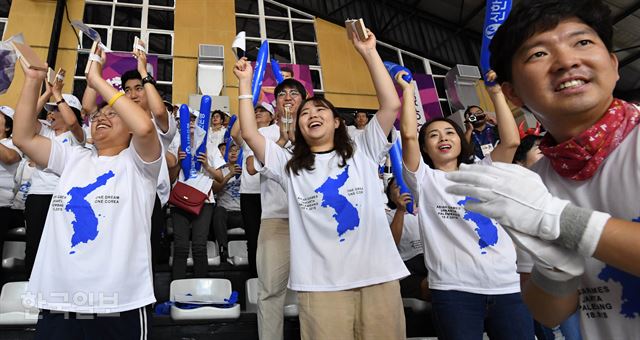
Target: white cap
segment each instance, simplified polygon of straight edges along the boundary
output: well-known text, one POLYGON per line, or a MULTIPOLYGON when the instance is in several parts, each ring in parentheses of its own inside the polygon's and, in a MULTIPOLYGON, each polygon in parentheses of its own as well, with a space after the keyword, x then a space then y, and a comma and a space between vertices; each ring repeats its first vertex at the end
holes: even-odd
POLYGON ((200 113, 198 110, 194 110, 191 108, 189 108, 191 114, 197 118, 199 117, 200 113))
POLYGON ((270 104, 266 102, 260 102, 256 107, 256 109, 260 107, 264 108, 267 111, 273 116, 275 111, 274 112, 274 107, 270 104))
POLYGON ((11 107, 7 106, 0 106, 0 112, 5 115, 12 119, 13 119, 14 113, 15 112, 11 107))
MULTIPOLYGON (((63 94, 62 96, 65 102, 72 108, 74 108, 81 112, 82 108, 82 107, 79 99, 75 96, 71 94, 63 94)), ((45 110, 49 112, 53 111, 57 107, 56 103, 46 103, 44 106, 45 110)))

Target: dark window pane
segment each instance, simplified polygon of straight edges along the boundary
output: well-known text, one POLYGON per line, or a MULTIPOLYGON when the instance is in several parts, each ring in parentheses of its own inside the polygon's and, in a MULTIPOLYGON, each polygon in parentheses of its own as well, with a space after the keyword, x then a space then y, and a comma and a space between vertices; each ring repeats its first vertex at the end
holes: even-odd
POLYGON ((152 5, 164 6, 173 7, 174 5, 174 0, 149 0, 149 4, 152 5))
POLYGON ((74 79, 73 84, 73 95, 77 97, 78 98, 82 98, 83 95, 86 87, 86 80, 82 79, 74 79))
POLYGON ((314 91, 315 90, 320 90, 321 88, 321 75, 319 70, 317 70, 311 69, 310 72, 314 91))
POLYGON ((446 98, 446 93, 445 88, 446 90, 445 82, 445 78, 443 77, 434 77, 434 83, 435 83, 439 98, 446 98))
POLYGON ((117 6, 115 11, 114 24, 115 26, 134 27, 138 28, 141 27, 141 15, 142 10, 141 8, 121 7, 117 6))
POLYGON ((118 0, 118 2, 123 3, 142 4, 142 0, 118 0))
POLYGON ((238 17, 236 20, 236 32, 245 31, 247 37, 253 37, 260 38, 260 32, 259 23, 258 19, 248 18, 242 18, 238 17))
POLYGON ((287 10, 287 9, 277 5, 270 3, 266 2, 264 3, 265 11, 265 15, 267 16, 284 17, 288 17, 287 10))
POLYGON ((247 40, 246 43, 246 49, 247 47, 246 55, 249 60, 256 60, 259 48, 260 48, 261 42, 252 40, 247 40))
POLYGON ((291 55, 289 45, 280 44, 276 43, 269 43, 269 50, 270 54, 274 57, 281 63, 291 63, 291 55))
POLYGON ((162 99, 171 102, 172 100, 172 85, 166 84, 157 84, 156 87, 162 99))
POLYGON ((75 75, 78 76, 84 76, 84 72, 88 58, 88 53, 83 53, 79 52, 77 61, 76 66, 75 75))
POLYGON ((296 44, 295 49, 296 63, 306 65, 319 65, 317 50, 317 46, 302 45, 296 44))
POLYGON ((163 34, 149 33, 149 40, 148 44, 149 48, 149 53, 158 54, 165 54, 169 55, 173 53, 171 53, 172 43, 171 39, 172 39, 170 35, 163 34))
MULTIPOLYGON (((4 18, 8 18, 9 11, 11 6, 11 0, 0 0, 0 17, 4 18)), ((1 33, 3 31, 1 30, 0 30, 1 33)))
POLYGON ((315 42, 316 40, 314 25, 311 23, 306 23, 292 22, 292 28, 293 32, 294 40, 299 41, 304 41, 315 42))
POLYGON ((437 75, 446 75, 448 71, 449 70, 431 64, 431 66, 432 74, 437 75))
MULTIPOLYGON (((93 43, 93 39, 92 41, 86 34, 82 34, 82 47, 86 49, 90 49, 93 43)), ((99 33, 101 41, 106 45, 107 39, 107 32, 108 30, 104 28, 92 28, 95 30, 99 33)))
POLYGON ((414 57, 403 53, 402 57, 405 68, 406 67, 413 73, 422 73, 422 74, 426 73, 423 60, 414 57))
POLYGON ((290 40, 291 36, 289 30, 289 25, 288 21, 270 20, 266 20, 266 28, 267 38, 275 39, 290 40))
POLYGON ((171 81, 172 79, 172 69, 173 63, 172 59, 168 59, 160 58, 158 60, 157 80, 164 81, 171 81))
POLYGON ((299 13, 292 9, 291 8, 290 13, 291 17, 293 18, 310 19, 314 19, 314 17, 313 16, 299 13))
POLYGON ((0 22, 0 39, 2 39, 4 32, 5 24, 4 22, 0 22))
POLYGON ((135 36, 140 36, 140 31, 128 31, 114 30, 112 36, 111 49, 115 51, 131 51, 134 42, 135 36))
POLYGON ((383 61, 387 61, 399 64, 399 60, 397 50, 388 48, 384 46, 380 45, 376 47, 380 56, 383 61))
POLYGON ((443 114, 445 117, 451 114, 452 112, 450 107, 448 101, 440 101, 440 104, 443 114))
POLYGON ((112 6, 110 5, 107 6, 91 4, 86 4, 84 11, 84 17, 83 22, 87 24, 92 24, 111 25, 111 18, 112 6))
POLYGON ((148 28, 154 29, 173 30, 174 28, 174 15, 172 11, 157 10, 149 9, 148 16, 148 28))
POLYGON ((259 14, 258 9, 258 4, 257 0, 235 0, 235 9, 236 13, 255 14, 259 14))

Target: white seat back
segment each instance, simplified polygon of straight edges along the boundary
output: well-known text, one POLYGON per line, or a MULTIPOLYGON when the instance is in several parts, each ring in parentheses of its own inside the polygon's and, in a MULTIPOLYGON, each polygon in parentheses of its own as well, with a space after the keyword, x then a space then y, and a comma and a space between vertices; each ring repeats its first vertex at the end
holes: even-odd
POLYGON ((9 282, 4 285, 0 293, 0 325, 33 325, 37 323, 39 311, 37 308, 26 306, 22 303, 22 298, 26 290, 27 283, 25 280, 20 282, 9 282))

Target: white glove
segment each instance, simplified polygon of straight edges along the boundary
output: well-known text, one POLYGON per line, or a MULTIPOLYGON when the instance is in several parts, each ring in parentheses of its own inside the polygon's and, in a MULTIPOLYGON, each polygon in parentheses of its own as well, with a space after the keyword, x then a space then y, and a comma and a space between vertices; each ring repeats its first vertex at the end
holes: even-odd
POLYGON ((532 280, 539 287, 548 293, 557 296, 564 296, 573 293, 577 290, 579 283, 579 277, 584 273, 585 267, 585 258, 580 254, 549 242, 540 239, 508 228, 504 228, 519 249, 523 250, 532 256, 534 261, 532 273, 532 280))
POLYGON ((560 214, 569 202, 552 196, 537 174, 519 165, 494 162, 492 166, 482 165, 469 165, 461 164, 460 171, 448 173, 446 177, 450 180, 459 183, 445 188, 448 193, 476 198, 479 202, 468 201, 465 208, 495 219, 502 225, 511 227, 521 232, 547 240, 556 240, 560 234, 560 214))

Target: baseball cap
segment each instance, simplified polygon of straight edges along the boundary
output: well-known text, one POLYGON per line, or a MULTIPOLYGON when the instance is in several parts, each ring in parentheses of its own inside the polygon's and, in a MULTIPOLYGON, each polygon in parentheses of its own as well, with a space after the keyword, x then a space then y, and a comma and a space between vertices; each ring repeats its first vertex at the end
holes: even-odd
MULTIPOLYGON (((75 109, 79 111, 79 113, 82 109, 82 106, 79 99, 75 96, 71 94, 63 94, 62 96, 64 100, 70 107, 75 109)), ((54 111, 57 107, 56 103, 46 103, 44 106, 45 110, 49 112, 54 111)))
POLYGON ((13 119, 13 117, 15 112, 11 107, 7 106, 0 106, 0 112, 12 119, 13 119))
POLYGON ((256 107, 256 109, 260 107, 264 108, 267 111, 272 115, 274 115, 274 108, 271 104, 264 102, 260 102, 256 107))

